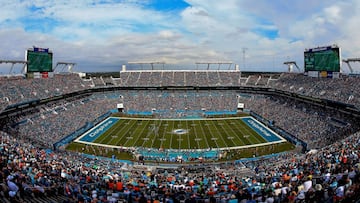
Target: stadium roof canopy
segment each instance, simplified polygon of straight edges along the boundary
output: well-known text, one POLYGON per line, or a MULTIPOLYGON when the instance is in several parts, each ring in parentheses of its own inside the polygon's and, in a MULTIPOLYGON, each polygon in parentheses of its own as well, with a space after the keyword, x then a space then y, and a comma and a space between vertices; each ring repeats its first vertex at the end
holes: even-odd
POLYGON ((360 58, 350 58, 346 59, 341 60, 347 64, 351 74, 352 73, 354 72, 353 68, 350 64, 350 62, 360 62, 360 58))
POLYGON ((65 72, 64 71, 66 67, 68 72, 72 72, 73 68, 76 64, 77 63, 67 62, 57 62, 53 71, 55 72, 55 71, 58 67, 62 67, 61 72, 65 72))
POLYGON ((17 64, 23 64, 23 66, 21 72, 22 73, 26 72, 25 71, 26 66, 28 62, 27 61, 15 60, 0 60, 0 64, 5 63, 5 64, 10 63, 11 65, 9 72, 10 76, 13 72, 14 66, 17 64))
POLYGON ((128 62, 128 64, 134 64, 141 65, 141 68, 143 64, 147 65, 150 65, 152 70, 154 70, 154 64, 158 64, 162 65, 163 70, 164 68, 165 62, 155 61, 130 61, 132 62, 128 62))
POLYGON ((218 70, 220 70, 221 65, 229 65, 229 68, 228 68, 230 71, 231 65, 234 63, 231 61, 216 61, 218 62, 214 61, 203 61, 201 62, 195 62, 196 66, 204 64, 207 65, 207 70, 211 69, 210 68, 210 64, 211 65, 213 64, 218 65, 218 70))

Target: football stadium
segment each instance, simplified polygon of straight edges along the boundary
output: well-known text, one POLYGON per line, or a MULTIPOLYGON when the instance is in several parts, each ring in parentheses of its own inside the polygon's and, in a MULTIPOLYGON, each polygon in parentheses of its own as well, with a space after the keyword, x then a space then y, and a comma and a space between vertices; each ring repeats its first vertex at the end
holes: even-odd
MULTIPOLYGON (((219 63, 208 62, 206 69, 174 70, 153 67, 154 62, 145 63, 151 68, 126 69, 133 63, 124 64, 118 73, 96 73, 56 72, 53 67, 53 54, 50 50, 35 47, 26 51, 28 61, 0 61, 9 64, 26 64, 26 73, 19 75, 7 75, 0 77, 1 158, 2 178, 0 196, 2 202, 140 202, 144 200, 153 202, 239 202, 267 197, 273 198, 278 202, 291 202, 290 198, 311 202, 357 202, 360 192, 360 164, 359 160, 360 140, 360 76, 340 73, 339 47, 330 47, 306 49, 304 53, 304 72, 290 71, 296 62, 285 62, 289 67, 289 73, 242 72, 236 64, 225 70, 218 67, 219 63), (344 193, 338 198, 339 190, 344 193)), ((56 66, 73 67, 74 63, 58 62, 56 66)))

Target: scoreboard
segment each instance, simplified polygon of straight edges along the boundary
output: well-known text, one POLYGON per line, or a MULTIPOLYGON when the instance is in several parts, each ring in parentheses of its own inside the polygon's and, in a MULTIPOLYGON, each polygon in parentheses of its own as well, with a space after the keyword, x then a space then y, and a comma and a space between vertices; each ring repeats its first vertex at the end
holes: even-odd
POLYGON ((336 72, 340 72, 341 64, 341 59, 340 48, 334 45, 334 46, 317 47, 317 48, 306 49, 304 52, 304 68, 305 72, 312 71, 321 71, 336 72))
POLYGON ((28 62, 27 65, 27 73, 42 72, 52 72, 53 70, 53 53, 48 50, 50 49, 46 48, 39 48, 35 47, 26 51, 26 59, 24 59, 28 62))

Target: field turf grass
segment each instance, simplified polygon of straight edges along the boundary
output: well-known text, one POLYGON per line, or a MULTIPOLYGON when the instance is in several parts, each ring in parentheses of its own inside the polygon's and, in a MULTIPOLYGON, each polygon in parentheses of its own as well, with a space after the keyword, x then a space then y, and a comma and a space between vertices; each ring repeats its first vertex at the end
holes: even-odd
POLYGON ((294 149, 293 145, 287 142, 272 144, 267 141, 238 117, 203 119, 162 119, 140 118, 128 118, 122 117, 116 123, 98 137, 91 143, 80 143, 77 141, 68 145, 67 149, 75 151, 109 157, 115 154, 118 159, 132 160, 132 155, 116 148, 123 147, 139 147, 161 149, 200 149, 219 148, 223 149, 240 148, 228 153, 228 158, 235 159, 270 154, 294 149), (252 145, 265 145, 255 147, 252 145))
POLYGON ((265 139, 246 124, 240 118, 224 118, 188 120, 187 119, 183 120, 175 119, 171 120, 128 118, 122 118, 109 129, 103 133, 96 139, 92 142, 95 143, 109 146, 136 147, 153 148, 157 149, 161 148, 168 149, 200 149, 237 147, 264 143, 268 143, 265 139))

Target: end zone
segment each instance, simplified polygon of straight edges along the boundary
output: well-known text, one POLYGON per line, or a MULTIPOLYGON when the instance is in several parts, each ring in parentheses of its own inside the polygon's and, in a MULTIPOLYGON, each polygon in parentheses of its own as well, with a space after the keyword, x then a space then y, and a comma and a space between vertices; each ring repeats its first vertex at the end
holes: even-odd
POLYGON ((278 134, 262 124, 262 123, 251 117, 244 117, 240 119, 245 123, 251 128, 264 138, 266 141, 270 142, 285 141, 285 139, 278 135, 278 134))
POLYGON ((94 127, 75 140, 75 141, 86 142, 92 142, 94 141, 105 132, 115 124, 120 118, 113 117, 109 117, 94 127))

